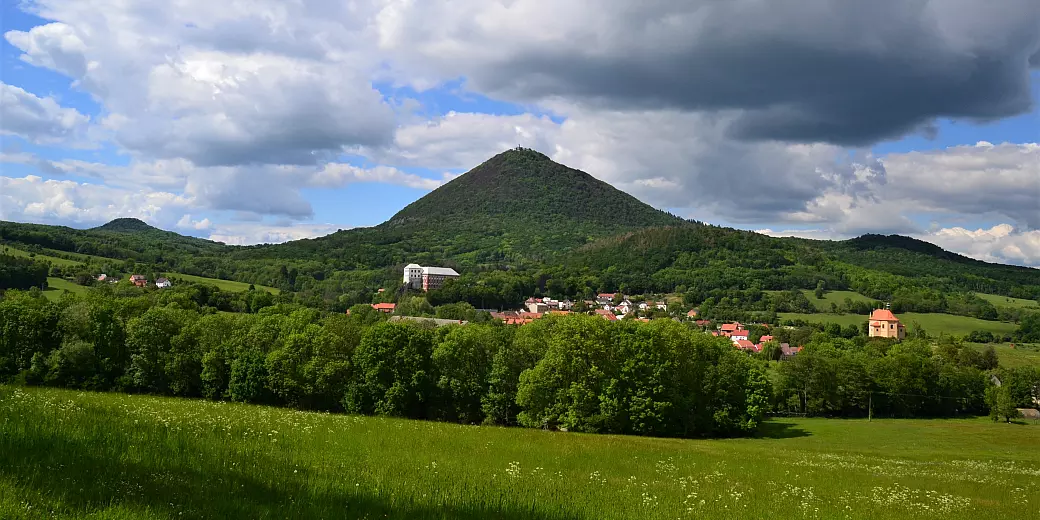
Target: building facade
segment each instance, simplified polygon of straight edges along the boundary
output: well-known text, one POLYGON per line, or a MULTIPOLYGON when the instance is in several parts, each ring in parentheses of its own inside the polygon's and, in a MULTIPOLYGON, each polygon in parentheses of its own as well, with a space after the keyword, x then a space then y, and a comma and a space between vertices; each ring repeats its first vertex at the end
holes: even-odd
POLYGON ((869 337, 877 337, 897 339, 901 340, 905 338, 905 327, 895 315, 890 311, 886 309, 876 309, 871 315, 869 319, 868 333, 869 337))
POLYGON ((404 269, 403 283, 412 289, 427 291, 438 289, 448 280, 457 278, 461 275, 451 268, 439 267, 426 267, 415 264, 409 264, 404 269))

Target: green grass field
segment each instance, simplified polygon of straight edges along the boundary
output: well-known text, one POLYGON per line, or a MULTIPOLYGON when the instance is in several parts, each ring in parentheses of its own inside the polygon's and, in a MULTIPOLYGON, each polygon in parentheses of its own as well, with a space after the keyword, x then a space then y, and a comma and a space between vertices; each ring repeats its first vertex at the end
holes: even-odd
MULTIPOLYGON (((1011 348, 1011 344, 1007 343, 999 343, 997 344, 992 344, 998 356, 999 362, 1002 367, 1015 368, 1031 366, 1036 366, 1040 367, 1040 344, 1015 344, 1015 348, 1011 348)), ((967 343, 976 349, 983 350, 991 344, 967 343)))
MULTIPOLYGON (((213 285, 224 291, 239 292, 248 290, 250 284, 241 282, 217 279, 177 273, 167 273, 168 277, 174 280, 180 279, 197 283, 204 283, 213 285)), ((267 291, 273 294, 279 294, 280 290, 276 288, 260 285, 254 285, 255 289, 267 291)))
MULTIPOLYGON (((962 336, 976 330, 989 331, 995 334, 1008 334, 1014 332, 1018 326, 1012 323, 981 320, 976 318, 937 313, 904 313, 896 315, 909 330, 916 321, 929 335, 936 336, 941 332, 949 335, 962 336)), ((843 315, 829 314, 778 313, 780 319, 802 320, 812 323, 825 323, 836 322, 844 326, 851 324, 859 326, 868 318, 864 315, 842 314, 843 315)))
POLYGON ((85 294, 88 290, 88 288, 60 278, 52 277, 47 277, 48 289, 42 292, 44 296, 51 300, 57 300, 65 290, 69 291, 76 294, 85 294))
POLYGON ((986 419, 894 420, 781 419, 768 422, 760 439, 686 440, 579 434, 323 414, 214 402, 55 390, 0 387, 0 518, 168 519, 173 518, 364 518, 627 519, 686 518, 763 519, 767 518, 988 519, 1024 518, 1040 498, 1040 426, 994 423, 986 419))
POLYGON ((999 307, 1000 306, 1022 308, 1040 308, 1040 305, 1034 300, 1012 298, 1004 296, 980 293, 976 293, 976 295, 988 301, 994 305, 999 307))
POLYGON ((855 292, 849 291, 826 291, 822 299, 817 299, 813 290, 802 290, 803 293, 810 302, 817 310, 825 312, 831 310, 831 303, 839 305, 843 304, 845 299, 848 298, 855 302, 859 301, 870 302, 874 300, 855 292))
MULTIPOLYGON (((72 266, 79 265, 83 262, 42 254, 35 254, 34 259, 41 261, 49 261, 52 265, 61 266, 72 266)), ((19 257, 30 257, 30 252, 5 245, 0 245, 0 251, 4 252, 12 256, 19 257)))

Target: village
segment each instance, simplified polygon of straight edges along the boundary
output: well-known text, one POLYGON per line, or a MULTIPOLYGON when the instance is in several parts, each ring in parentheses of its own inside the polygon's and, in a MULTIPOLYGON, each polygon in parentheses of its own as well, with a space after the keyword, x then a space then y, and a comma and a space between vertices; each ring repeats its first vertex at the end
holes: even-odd
MULTIPOLYGON (((752 354, 762 353, 775 338, 767 332, 772 326, 767 323, 744 324, 734 321, 720 323, 700 318, 698 308, 689 309, 684 313, 676 312, 667 302, 635 297, 631 299, 620 293, 598 293, 594 299, 576 301, 546 297, 527 297, 522 308, 513 310, 483 309, 494 319, 509 325, 525 325, 541 318, 579 313, 599 316, 611 322, 627 319, 647 323, 654 319, 668 319, 686 322, 716 337, 724 337, 730 340, 736 349, 752 354), (751 327, 767 333, 752 332, 751 327)), ((454 269, 443 267, 426 267, 410 263, 404 270, 403 283, 406 288, 426 292, 440 288, 449 280, 456 279, 460 276, 454 269)), ((894 314, 887 309, 874 309, 868 318, 867 335, 873 337, 901 340, 906 337, 906 328, 894 314)), ((468 323, 463 320, 451 320, 412 316, 394 315, 391 320, 424 321, 439 326, 468 323)), ((779 350, 779 360, 787 360, 798 354, 804 346, 782 342, 776 345, 779 350)), ((395 314, 397 307, 395 303, 384 302, 371 305, 374 310, 389 314, 395 314)))

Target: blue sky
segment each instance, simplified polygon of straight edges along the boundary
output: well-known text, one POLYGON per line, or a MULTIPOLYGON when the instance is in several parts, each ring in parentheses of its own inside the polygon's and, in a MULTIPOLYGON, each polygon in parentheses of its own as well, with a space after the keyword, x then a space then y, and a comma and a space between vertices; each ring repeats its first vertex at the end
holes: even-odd
POLYGON ((502 2, 336 2, 317 0, 288 5, 262 0, 250 9, 192 0, 181 6, 115 4, 90 0, 2 1, 3 37, 0 70, 4 98, 0 219, 88 227, 129 215, 173 231, 235 243, 276 242, 380 223, 410 202, 502 150, 521 143, 598 177, 655 206, 686 217, 770 233, 839 239, 869 232, 908 234, 983 260, 1040 266, 1040 70, 1040 8, 1017 0, 1000 0, 1002 9, 923 7, 887 0, 858 9, 836 0, 828 10, 788 4, 747 9, 743 1, 654 3, 579 1, 554 10, 545 0, 502 2), (893 18, 904 23, 881 30, 893 18))

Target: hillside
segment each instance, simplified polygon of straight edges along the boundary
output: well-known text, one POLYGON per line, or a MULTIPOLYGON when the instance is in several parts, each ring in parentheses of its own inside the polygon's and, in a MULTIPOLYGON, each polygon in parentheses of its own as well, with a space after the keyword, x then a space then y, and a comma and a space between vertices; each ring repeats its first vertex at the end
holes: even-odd
POLYGON ((300 255, 318 255, 343 265, 377 268, 407 263, 444 263, 465 267, 502 267, 549 261, 557 254, 606 236, 653 226, 686 225, 687 221, 656 209, 584 172, 564 166, 533 150, 513 149, 499 154, 405 207, 386 222, 376 227, 342 231, 320 238, 258 248, 247 253, 251 259, 266 255, 291 258, 300 255))
MULTIPOLYGON (((682 220, 652 207, 584 172, 564 166, 533 150, 517 149, 501 153, 407 206, 380 227, 386 228, 432 226, 509 228, 524 225, 565 223, 578 226, 597 234, 662 225, 679 224, 682 220)), ((531 233, 539 233, 539 229, 531 229, 531 233)))
POLYGON ((431 296, 439 301, 463 300, 481 306, 513 306, 534 293, 575 297, 605 291, 680 293, 699 302, 711 297, 737 309, 782 312, 813 312, 817 310, 800 292, 786 293, 795 300, 780 304, 763 298, 761 291, 813 290, 821 283, 826 290, 851 290, 872 299, 890 301, 899 312, 951 312, 976 317, 1016 321, 1021 306, 1003 305, 1017 311, 1004 313, 1000 299, 993 302, 969 294, 980 293, 1033 300, 1040 298, 1040 270, 980 262, 909 237, 869 235, 841 242, 772 237, 684 220, 656 209, 586 173, 564 166, 533 150, 515 149, 498 154, 409 205, 379 226, 341 231, 319 238, 250 247, 229 246, 161 230, 135 219, 119 219, 90 230, 0 221, 0 241, 39 253, 62 251, 148 264, 163 272, 175 272, 269 286, 292 292, 305 305, 343 309, 353 303, 369 301, 376 289, 397 286, 401 267, 410 262, 456 267, 464 277, 453 291, 431 296))

